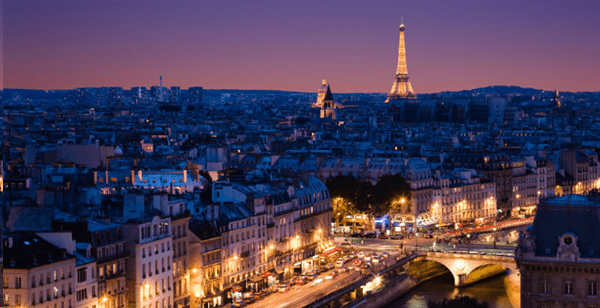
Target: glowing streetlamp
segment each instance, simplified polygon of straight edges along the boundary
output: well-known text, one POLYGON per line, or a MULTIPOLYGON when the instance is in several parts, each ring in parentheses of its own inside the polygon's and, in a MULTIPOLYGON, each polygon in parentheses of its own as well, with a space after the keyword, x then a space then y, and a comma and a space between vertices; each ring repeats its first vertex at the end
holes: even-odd
POLYGON ((494 234, 492 235, 494 236, 493 241, 493 246, 495 250, 496 248, 496 235, 497 227, 495 226, 494 225, 493 230, 494 234))
POLYGON ((467 234, 467 253, 470 253, 470 240, 471 234, 469 234, 471 233, 467 234))

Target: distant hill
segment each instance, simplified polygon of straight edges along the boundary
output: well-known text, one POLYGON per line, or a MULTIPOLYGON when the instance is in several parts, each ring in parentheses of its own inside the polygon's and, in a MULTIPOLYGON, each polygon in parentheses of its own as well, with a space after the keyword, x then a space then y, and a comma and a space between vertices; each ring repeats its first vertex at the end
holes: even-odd
POLYGON ((498 85, 494 86, 490 86, 468 90, 456 91, 444 91, 439 94, 448 94, 465 96, 469 96, 487 94, 493 94, 506 95, 512 93, 518 93, 522 95, 536 95, 541 93, 545 91, 545 90, 530 88, 525 88, 517 86, 507 86, 498 85))

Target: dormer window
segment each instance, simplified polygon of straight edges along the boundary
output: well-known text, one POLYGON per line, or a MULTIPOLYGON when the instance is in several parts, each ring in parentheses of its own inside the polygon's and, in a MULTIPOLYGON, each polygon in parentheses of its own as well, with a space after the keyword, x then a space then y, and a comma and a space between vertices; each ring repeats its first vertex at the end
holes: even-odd
POLYGON ((567 244, 567 246, 572 244, 573 242, 573 238, 569 236, 565 236, 567 237, 564 237, 563 241, 566 246, 567 244))

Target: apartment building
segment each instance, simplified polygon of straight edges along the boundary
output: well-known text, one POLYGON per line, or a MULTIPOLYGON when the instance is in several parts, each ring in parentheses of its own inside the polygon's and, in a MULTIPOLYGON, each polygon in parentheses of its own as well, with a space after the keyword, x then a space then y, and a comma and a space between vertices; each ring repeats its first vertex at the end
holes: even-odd
POLYGON ((190 224, 190 255, 194 257, 190 257, 191 277, 191 301, 193 305, 197 305, 203 308, 208 308, 215 307, 223 303, 223 279, 221 267, 221 256, 222 238, 215 220, 209 221, 192 221, 190 224))
MULTIPOLYGON (((122 225, 125 241, 125 249, 131 252, 132 257, 128 258, 126 264, 127 268, 126 281, 128 305, 133 307, 150 308, 173 308, 174 293, 172 287, 173 274, 174 270, 172 260, 172 246, 171 221, 170 217, 153 216, 145 219, 131 220, 122 225)), ((182 271, 187 271, 186 265, 182 265, 182 271)))
POLYGON ((4 307, 60 307, 70 308, 77 307, 75 292, 76 278, 75 274, 76 258, 72 255, 67 253, 66 249, 59 248, 35 234, 7 234, 3 240, 4 252, 3 278, 4 286, 4 307))

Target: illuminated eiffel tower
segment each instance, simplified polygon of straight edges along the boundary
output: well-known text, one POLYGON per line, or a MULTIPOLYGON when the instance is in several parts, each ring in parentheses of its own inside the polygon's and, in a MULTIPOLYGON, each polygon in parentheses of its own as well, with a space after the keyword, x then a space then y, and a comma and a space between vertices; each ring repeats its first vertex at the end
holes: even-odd
POLYGON ((394 83, 386 101, 387 104, 390 100, 415 99, 416 95, 413 90, 407 74, 406 54, 404 34, 405 27, 404 26, 403 21, 401 21, 399 38, 399 47, 398 64, 397 68, 396 77, 394 83))

